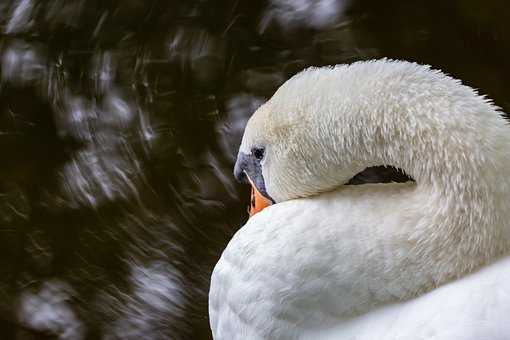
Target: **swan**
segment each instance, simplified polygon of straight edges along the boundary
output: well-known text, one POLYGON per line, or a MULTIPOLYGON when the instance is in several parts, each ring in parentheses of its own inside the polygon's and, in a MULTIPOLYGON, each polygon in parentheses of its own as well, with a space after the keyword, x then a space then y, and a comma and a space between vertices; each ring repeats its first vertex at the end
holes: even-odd
POLYGON ((409 62, 381 59, 331 67, 306 69, 283 84, 270 99, 255 112, 247 123, 235 168, 236 178, 248 177, 258 192, 273 204, 254 215, 233 237, 213 270, 209 295, 210 324, 214 339, 342 339, 371 340, 420 339, 461 340, 510 339, 510 182, 506 175, 510 165, 510 129, 498 108, 492 102, 458 80, 430 67, 409 62), (394 166, 406 172, 416 182, 357 185, 344 185, 365 168, 380 165, 394 166))

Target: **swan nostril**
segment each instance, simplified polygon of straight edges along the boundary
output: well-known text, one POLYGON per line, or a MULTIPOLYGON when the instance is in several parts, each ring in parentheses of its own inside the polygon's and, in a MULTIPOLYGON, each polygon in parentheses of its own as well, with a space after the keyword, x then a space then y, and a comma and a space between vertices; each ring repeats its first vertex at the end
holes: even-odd
POLYGON ((234 176, 238 182, 239 182, 243 184, 249 184, 249 182, 245 172, 244 171, 237 163, 234 168, 234 176))
POLYGON ((243 184, 249 184, 249 182, 246 175, 244 171, 238 172, 240 173, 235 174, 235 177, 237 181, 243 184))
POLYGON ((239 152, 234 168, 234 176, 239 183, 246 184, 250 184, 249 180, 248 179, 248 175, 250 172, 250 166, 252 162, 252 159, 247 155, 241 152, 239 152))

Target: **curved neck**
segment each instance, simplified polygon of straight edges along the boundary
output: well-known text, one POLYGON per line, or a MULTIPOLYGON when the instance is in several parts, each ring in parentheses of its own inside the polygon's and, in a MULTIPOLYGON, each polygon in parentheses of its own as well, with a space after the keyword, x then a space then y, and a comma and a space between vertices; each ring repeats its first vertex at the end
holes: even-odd
POLYGON ((413 244, 408 254, 412 261, 422 264, 436 286, 453 278, 461 276, 496 258, 510 249, 510 232, 508 224, 510 212, 507 206, 510 198, 510 184, 506 177, 510 164, 510 131, 504 120, 491 105, 480 99, 471 114, 450 112, 448 116, 437 116, 438 120, 420 121, 418 126, 412 112, 403 121, 384 121, 384 115, 378 126, 372 131, 377 145, 362 162, 390 165, 400 168, 416 180, 416 189, 414 193, 417 220, 402 228, 408 241, 413 244))
MULTIPOLYGON (((510 166, 510 129, 495 107, 469 89, 456 84, 450 94, 443 89, 419 89, 426 93, 427 100, 415 99, 405 91, 419 92, 415 89, 385 89, 392 97, 358 94, 366 100, 358 110, 342 110, 348 114, 334 117, 333 123, 321 116, 314 117, 315 136, 321 136, 321 145, 325 145, 329 167, 323 171, 319 162, 310 172, 320 174, 324 188, 333 187, 332 182, 344 183, 358 172, 370 166, 387 165, 402 169, 416 180, 416 184, 405 192, 393 186, 384 194, 369 193, 366 189, 343 187, 346 199, 362 196, 371 203, 359 203, 360 217, 352 217, 350 210, 344 218, 350 221, 371 219, 362 227, 371 230, 368 242, 358 242, 359 261, 373 262, 373 271, 370 275, 374 282, 385 282, 399 291, 395 294, 391 293, 374 299, 379 303, 409 298, 466 274, 510 251, 510 210, 508 206, 510 199, 510 181, 506 178, 510 166), (325 138, 323 131, 329 131, 325 138), (340 173, 337 169, 347 169, 340 173), (373 199, 376 195, 380 202, 373 199)), ((360 99, 352 95, 341 98, 351 98, 359 104, 360 99)), ((356 224, 348 233, 358 233, 356 224)), ((350 271, 350 262, 340 271, 350 271)), ((359 313, 368 307, 356 305, 359 313)), ((339 232, 343 233, 343 219, 339 224, 339 232)), ((335 113, 333 102, 327 112, 335 113)), ((351 294, 361 294, 356 287, 351 294)), ((370 190, 380 190, 372 186, 370 190)))

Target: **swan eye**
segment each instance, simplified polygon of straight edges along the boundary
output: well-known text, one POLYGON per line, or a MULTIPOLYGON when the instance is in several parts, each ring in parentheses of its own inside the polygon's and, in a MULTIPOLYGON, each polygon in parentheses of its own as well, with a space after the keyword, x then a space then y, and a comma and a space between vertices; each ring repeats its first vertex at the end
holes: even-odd
POLYGON ((264 149, 262 148, 253 148, 252 151, 252 153, 257 160, 262 160, 262 159, 264 156, 264 149))

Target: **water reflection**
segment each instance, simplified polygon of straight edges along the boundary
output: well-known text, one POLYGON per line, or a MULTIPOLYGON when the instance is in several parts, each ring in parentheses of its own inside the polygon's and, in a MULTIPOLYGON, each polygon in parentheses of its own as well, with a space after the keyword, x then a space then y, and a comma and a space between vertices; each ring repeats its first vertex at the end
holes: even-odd
POLYGON ((9 17, 5 31, 6 34, 13 33, 20 33, 26 31, 30 28, 32 24, 31 19, 34 6, 34 0, 19 0, 11 3, 9 17))
POLYGON ((2 56, 2 82, 11 82, 17 84, 23 84, 43 78, 46 70, 41 49, 31 44, 19 40, 15 40, 6 46, 5 50, 2 56))
MULTIPOLYGON (((138 193, 136 180, 141 180, 140 161, 133 149, 130 135, 135 115, 132 111, 131 107, 120 95, 111 89, 103 95, 101 102, 92 102, 78 97, 66 99, 68 105, 60 125, 60 132, 75 139, 81 143, 81 148, 73 154, 72 158, 64 167, 62 171, 62 185, 65 196, 64 200, 76 208, 83 206, 97 207, 109 201, 137 199, 138 193)), ((99 77, 102 82, 105 78, 101 72, 99 77)), ((145 134, 139 134, 135 136, 144 138, 145 134)), ((101 88, 105 85, 103 81, 101 88)))
POLYGON ((184 316, 185 295, 182 279, 175 268, 165 262, 155 261, 146 266, 132 264, 130 276, 130 283, 133 287, 130 295, 125 297, 127 301, 115 303, 122 307, 119 311, 119 318, 113 322, 112 332, 107 330, 106 339, 142 339, 150 335, 156 338, 163 336, 161 328, 164 324, 172 331, 165 334, 169 338, 179 332, 179 328, 185 327, 184 316))
POLYGON ((32 292, 25 291, 20 298, 18 316, 21 322, 30 327, 47 333, 57 335, 59 339, 83 339, 82 324, 77 317, 70 304, 70 300, 73 293, 71 287, 63 282, 57 281, 43 282, 40 288, 32 292))
MULTIPOLYGON (((226 243, 246 218, 247 190, 233 181, 232 168, 246 120, 285 80, 303 68, 385 56, 428 63, 441 68, 488 94, 508 111, 510 68, 505 58, 510 47, 507 21, 498 0, 478 2, 405 1, 336 0, 176 1, 7 0, 0 3, 0 149, 3 161, 0 170, 0 339, 36 339, 40 338, 89 339, 210 339, 206 304, 210 273, 226 243)), ((370 173, 370 181, 385 175, 370 173)))
POLYGON ((270 0, 266 10, 260 23, 260 29, 262 33, 274 20, 284 30, 290 30, 298 28, 307 27, 318 29, 324 29, 341 23, 345 12, 349 4, 350 0, 270 0))

